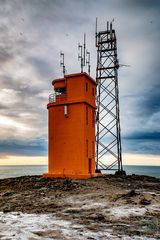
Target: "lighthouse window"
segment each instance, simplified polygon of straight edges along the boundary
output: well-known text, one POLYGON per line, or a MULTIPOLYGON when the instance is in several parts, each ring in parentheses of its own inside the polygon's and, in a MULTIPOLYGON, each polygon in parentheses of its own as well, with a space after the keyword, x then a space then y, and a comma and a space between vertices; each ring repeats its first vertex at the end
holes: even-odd
POLYGON ((88 107, 86 107, 86 123, 88 126, 88 107))
POLYGON ((66 88, 59 88, 55 89, 56 94, 60 95, 61 94, 65 94, 66 92, 66 88))
POLYGON ((88 140, 86 140, 86 155, 88 158, 88 140))
POLYGON ((92 88, 92 96, 94 96, 94 88, 92 88))
POLYGON ((86 91, 88 91, 88 83, 86 83, 86 91))

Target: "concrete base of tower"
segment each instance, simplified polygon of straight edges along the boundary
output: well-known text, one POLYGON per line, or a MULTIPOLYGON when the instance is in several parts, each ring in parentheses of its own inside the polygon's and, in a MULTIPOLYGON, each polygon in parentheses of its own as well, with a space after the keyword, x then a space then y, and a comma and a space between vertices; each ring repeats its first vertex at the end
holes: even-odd
POLYGON ((103 174, 95 174, 97 173, 91 174, 60 174, 48 173, 44 173, 42 177, 45 178, 64 178, 79 179, 88 179, 94 177, 103 176, 103 174))

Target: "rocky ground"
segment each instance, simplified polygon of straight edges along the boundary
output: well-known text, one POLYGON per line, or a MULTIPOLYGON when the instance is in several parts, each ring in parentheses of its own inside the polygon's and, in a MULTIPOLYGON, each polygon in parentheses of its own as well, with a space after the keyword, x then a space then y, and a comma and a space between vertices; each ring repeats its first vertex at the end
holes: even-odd
POLYGON ((0 228, 3 227, 4 231, 0 231, 0 239, 66 239, 148 239, 160 239, 160 180, 152 177, 131 175, 132 176, 121 176, 109 175, 107 176, 85 180, 55 179, 44 179, 39 176, 27 176, 0 180, 0 228), (16 223, 21 224, 21 231, 24 226, 22 223, 26 216, 31 217, 33 221, 30 229, 31 233, 27 238, 16 238, 17 233, 12 231, 12 235, 6 235, 7 230, 11 224, 16 227, 16 223), (32 229, 35 222, 39 221, 37 229, 32 229), (35 219, 39 216, 38 220, 35 219))

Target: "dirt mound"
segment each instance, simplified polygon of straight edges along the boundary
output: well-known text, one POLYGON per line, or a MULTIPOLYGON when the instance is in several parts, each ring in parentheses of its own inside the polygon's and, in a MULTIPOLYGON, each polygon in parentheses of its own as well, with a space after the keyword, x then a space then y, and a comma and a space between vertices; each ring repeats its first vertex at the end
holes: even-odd
POLYGON ((112 230, 119 234, 123 231, 128 235, 132 235, 159 236, 160 208, 160 180, 152 177, 132 175, 130 176, 120 176, 109 175, 102 177, 84 180, 58 179, 45 179, 38 176, 27 176, 0 180, 0 212, 6 213, 11 212, 33 213, 40 214, 53 213, 57 218, 73 222, 73 224, 83 224, 88 229, 98 231, 108 226, 112 226, 112 230))

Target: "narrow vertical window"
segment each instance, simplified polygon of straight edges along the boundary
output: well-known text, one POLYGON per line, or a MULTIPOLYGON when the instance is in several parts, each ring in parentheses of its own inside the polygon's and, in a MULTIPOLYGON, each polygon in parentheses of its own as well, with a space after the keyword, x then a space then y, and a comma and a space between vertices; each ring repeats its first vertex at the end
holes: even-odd
POLYGON ((94 88, 92 88, 92 96, 94 96, 95 95, 94 90, 94 88))
POLYGON ((86 91, 88 91, 88 83, 86 81, 86 91))
POLYGON ((88 107, 86 107, 86 125, 88 125, 88 107))
POLYGON ((88 159, 88 140, 86 140, 86 156, 88 159))

